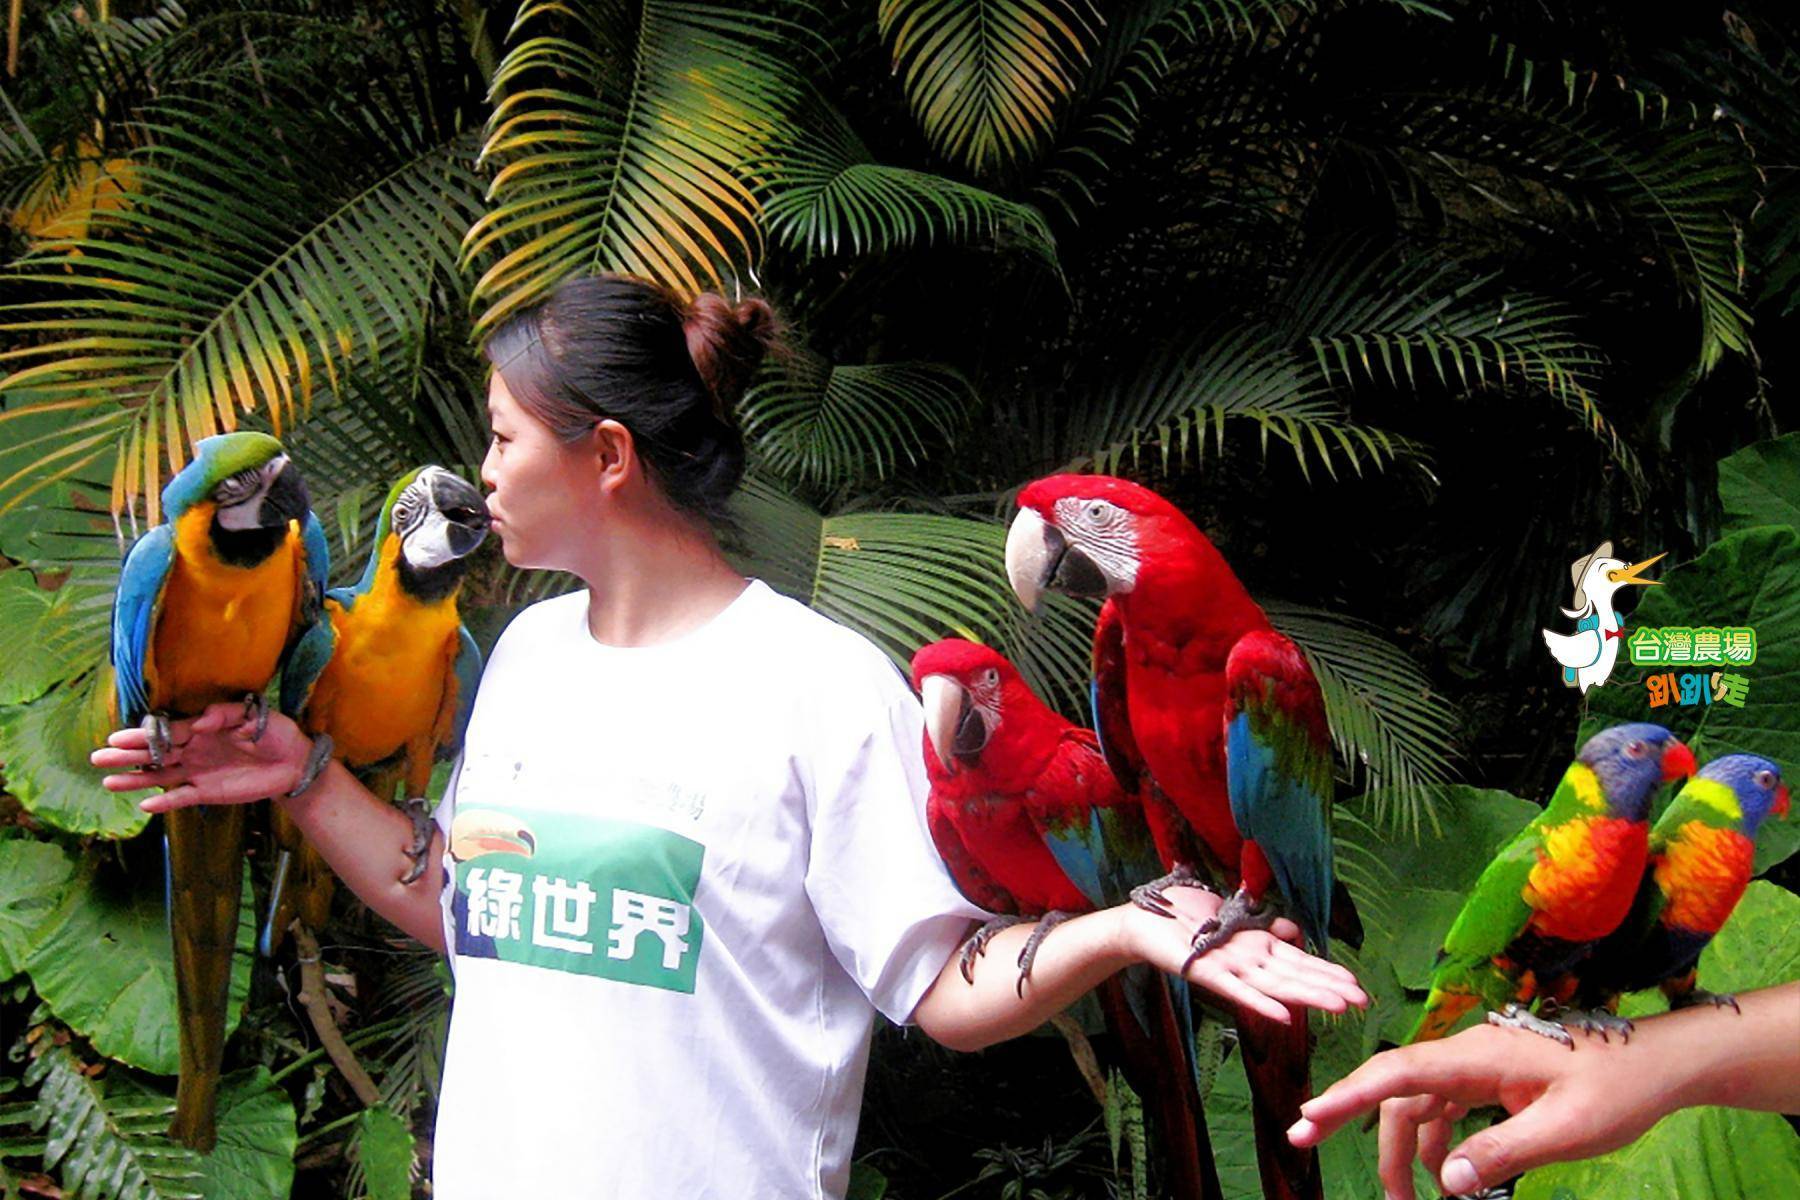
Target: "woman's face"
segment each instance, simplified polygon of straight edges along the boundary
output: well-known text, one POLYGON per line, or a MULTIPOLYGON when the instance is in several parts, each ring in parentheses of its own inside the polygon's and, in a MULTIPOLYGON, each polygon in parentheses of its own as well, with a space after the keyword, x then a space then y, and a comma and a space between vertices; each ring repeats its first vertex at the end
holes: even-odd
POLYGON ((581 449, 583 442, 565 443, 513 399, 497 370, 490 375, 488 410, 492 437, 480 476, 492 493, 486 498, 494 532, 501 538, 504 555, 512 565, 524 568, 571 569, 581 528, 592 519, 598 499, 595 461, 581 449))

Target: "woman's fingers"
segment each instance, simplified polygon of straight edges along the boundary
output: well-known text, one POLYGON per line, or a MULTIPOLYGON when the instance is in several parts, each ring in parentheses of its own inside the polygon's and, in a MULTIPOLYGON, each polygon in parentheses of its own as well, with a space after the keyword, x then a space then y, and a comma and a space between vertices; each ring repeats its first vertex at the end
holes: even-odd
POLYGON ((1227 1001, 1256 1013, 1267 1019, 1286 1024, 1293 1020, 1288 1007, 1279 1000, 1266 994, 1230 971, 1208 966, 1204 957, 1190 968, 1187 977, 1190 981, 1213 992, 1227 1001))
POLYGON ((139 803, 140 810, 153 814, 160 813, 201 804, 205 801, 199 789, 193 785, 185 784, 146 798, 139 803))
POLYGON ((1271 961, 1252 965, 1239 972, 1240 976, 1259 991, 1278 997, 1289 1004, 1298 1004, 1328 1012, 1341 1013, 1349 1007, 1349 1000, 1337 989, 1320 980, 1271 961))

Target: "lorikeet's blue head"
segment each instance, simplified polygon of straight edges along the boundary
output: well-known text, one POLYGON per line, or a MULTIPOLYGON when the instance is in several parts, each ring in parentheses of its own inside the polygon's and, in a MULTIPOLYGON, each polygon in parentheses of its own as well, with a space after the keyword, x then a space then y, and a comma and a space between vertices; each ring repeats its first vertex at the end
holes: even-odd
POLYGON ((1646 820, 1650 798, 1662 782, 1692 775, 1697 764, 1691 751, 1665 727, 1648 722, 1616 725, 1592 736, 1580 749, 1576 760, 1592 769, 1600 781, 1610 811, 1629 820, 1646 820))
POLYGON ((1787 817, 1790 803, 1789 789, 1783 780, 1779 766, 1771 760, 1752 754, 1730 754, 1711 761, 1698 772, 1698 778, 1712 780, 1730 787, 1741 810, 1742 832, 1753 839, 1763 820, 1772 812, 1779 818, 1787 817))
POLYGON ((440 466, 428 465, 402 476, 389 491, 376 531, 374 551, 364 577, 364 588, 371 584, 388 537, 399 538, 397 563, 403 588, 424 601, 436 601, 454 590, 467 570, 469 556, 484 540, 489 527, 489 515, 480 492, 467 481, 440 466))
POLYGON ((285 528, 290 520, 304 520, 310 511, 310 499, 298 468, 291 463, 278 439, 259 432, 238 432, 205 438, 196 443, 196 457, 167 484, 161 497, 165 513, 172 522, 195 505, 209 501, 216 506, 215 524, 220 529, 236 533, 285 528))

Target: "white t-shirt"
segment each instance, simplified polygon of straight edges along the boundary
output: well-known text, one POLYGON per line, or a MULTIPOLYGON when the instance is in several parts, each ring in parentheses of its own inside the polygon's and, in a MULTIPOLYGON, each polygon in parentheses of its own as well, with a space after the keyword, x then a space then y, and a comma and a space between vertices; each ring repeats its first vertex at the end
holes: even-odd
POLYGON ((437 817, 446 834, 444 911, 456 986, 434 1145, 434 1195, 443 1200, 558 1198, 839 1197, 846 1187, 875 1010, 904 1023, 981 911, 961 898, 935 854, 925 825, 920 706, 891 662, 866 639, 755 582, 705 627, 670 642, 636 649, 601 646, 587 632, 585 591, 536 604, 513 619, 486 666, 461 758, 437 817))

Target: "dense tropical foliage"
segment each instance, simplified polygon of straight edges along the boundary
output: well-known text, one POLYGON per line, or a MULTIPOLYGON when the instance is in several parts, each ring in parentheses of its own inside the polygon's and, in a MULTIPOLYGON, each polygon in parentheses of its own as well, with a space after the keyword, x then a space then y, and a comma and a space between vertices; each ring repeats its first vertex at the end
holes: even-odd
MULTIPOLYGON (((1535 632, 1564 600, 1565 565, 1603 539, 1672 557, 1647 621, 1756 625, 1763 648, 1746 706, 1670 710, 1701 755, 1751 748, 1800 769, 1800 440, 1777 417, 1795 377, 1800 235, 1800 25, 1787 6, 1558 5, 1409 0, 919 0, 680 3, 620 0, 14 3, 0 102, 5 313, 0 328, 0 902, 0 1193, 84 1196, 407 1194, 422 1186, 450 982, 442 965, 343 898, 318 964, 253 962, 246 920, 219 1150, 198 1159, 163 1139, 176 1060, 157 833, 129 801, 100 792, 83 760, 105 728, 105 622, 123 540, 160 518, 156 494, 198 436, 241 426, 278 431, 305 469, 344 578, 356 575, 386 482, 422 460, 472 471, 485 449, 477 339, 571 272, 631 270, 677 288, 766 293, 789 321, 793 354, 768 368, 740 409, 755 460, 731 540, 745 566, 904 656, 950 631, 995 641, 1065 710, 1080 713, 1090 612, 1070 603, 1024 619, 998 567, 1010 491, 1060 466, 1132 473, 1183 503, 1308 653, 1326 688, 1344 799, 1340 861, 1373 933, 1355 965, 1378 999, 1369 1016, 1320 1027, 1319 1072, 1336 1076, 1407 1025, 1457 894, 1565 764, 1580 727, 1648 711, 1631 670, 1582 706, 1543 660, 1535 632), (310 988, 380 1088, 372 1106, 347 1087, 295 996, 310 988)), ((856 1187, 892 1197, 1153 1194, 1156 1166, 1134 1098, 1112 1078, 1085 1082, 1056 1038, 959 1059, 888 1030, 878 1039, 856 1187)), ((1782 1121, 1707 1111, 1672 1120, 1611 1164, 1537 1173, 1516 1194, 1724 1196, 1800 1192, 1800 1141, 1782 1121)), ((1800 975, 1794 829, 1771 829, 1758 863, 1770 872, 1702 964, 1703 985, 1740 988, 1800 975)), ((1209 1025, 1213 1129, 1229 1193, 1256 1194, 1241 1071, 1209 1025)), ((512 610, 569 582, 514 573, 490 551, 468 590, 470 621, 489 642, 512 610)), ((1372 1142, 1346 1133, 1325 1152, 1332 1196, 1374 1195, 1372 1142)), ((268 887, 262 856, 246 877, 245 914, 268 887)))

